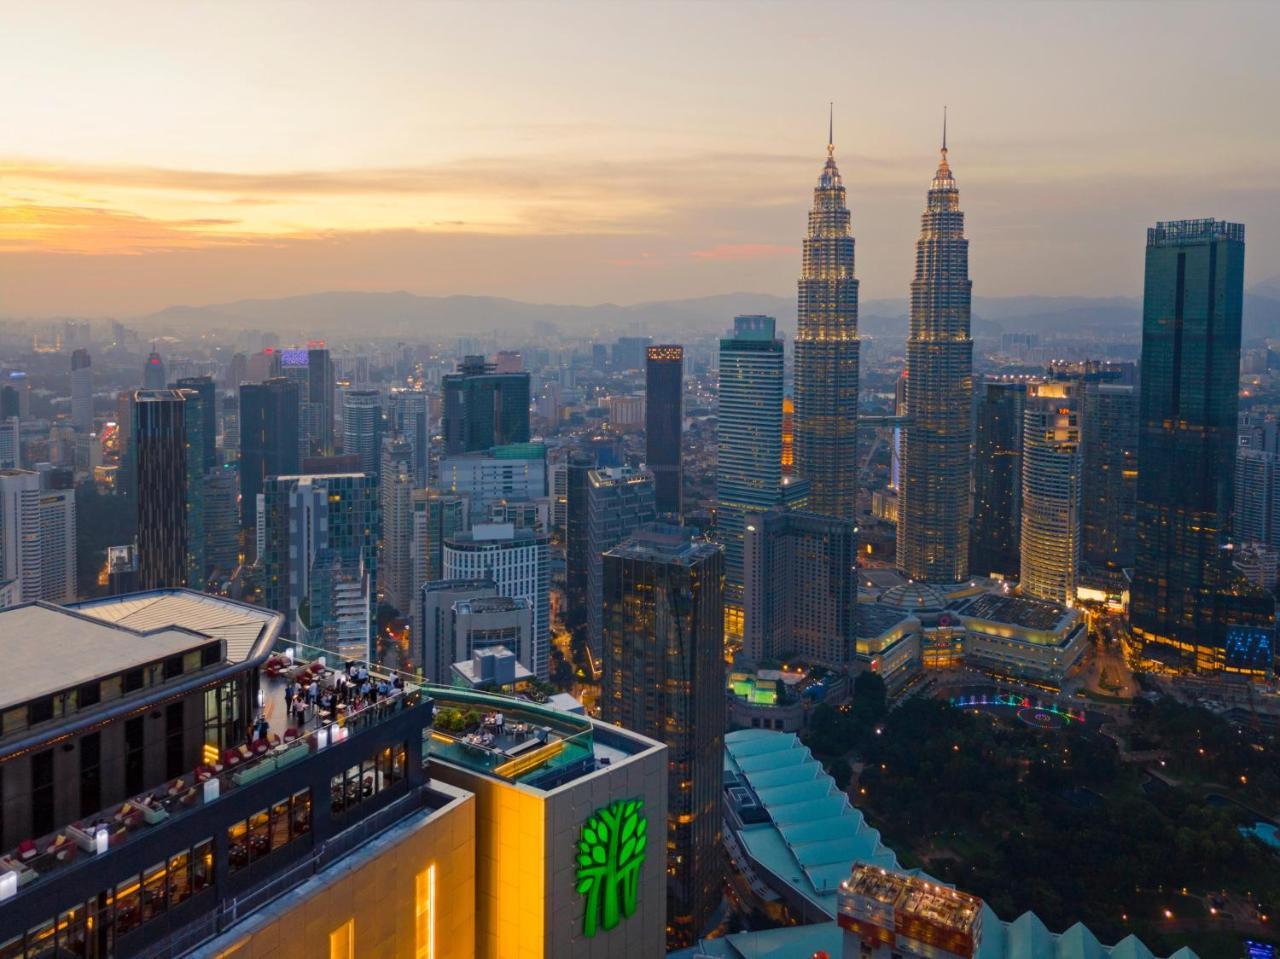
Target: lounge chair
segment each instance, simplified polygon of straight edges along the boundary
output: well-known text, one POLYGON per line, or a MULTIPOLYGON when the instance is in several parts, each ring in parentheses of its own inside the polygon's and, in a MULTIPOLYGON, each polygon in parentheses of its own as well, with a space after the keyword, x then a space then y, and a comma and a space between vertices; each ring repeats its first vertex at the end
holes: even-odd
POLYGON ((25 862, 34 858, 38 853, 38 849, 34 840, 26 839, 19 843, 16 849, 16 854, 19 860, 25 862))

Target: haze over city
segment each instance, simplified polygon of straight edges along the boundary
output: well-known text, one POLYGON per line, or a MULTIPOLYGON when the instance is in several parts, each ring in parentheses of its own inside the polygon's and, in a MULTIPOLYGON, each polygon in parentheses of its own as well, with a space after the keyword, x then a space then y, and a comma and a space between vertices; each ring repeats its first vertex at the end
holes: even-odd
POLYGON ((1275 4, 1121 4, 835 5, 813 4, 379 4, 374 11, 338 3, 174 5, 6 5, 0 44, 0 125, 0 316, 136 316, 166 307, 342 289, 490 295, 554 304, 628 303, 743 291, 791 296, 804 215, 795 200, 809 188, 826 140, 827 101, 835 100, 835 132, 857 235, 863 299, 903 297, 910 273, 920 177, 937 150, 943 105, 950 106, 952 161, 966 188, 977 295, 1137 296, 1141 229, 1159 216, 1213 214, 1249 221, 1248 285, 1280 274, 1280 192, 1273 177, 1280 136, 1258 92, 1280 84, 1273 44, 1280 22, 1275 4))

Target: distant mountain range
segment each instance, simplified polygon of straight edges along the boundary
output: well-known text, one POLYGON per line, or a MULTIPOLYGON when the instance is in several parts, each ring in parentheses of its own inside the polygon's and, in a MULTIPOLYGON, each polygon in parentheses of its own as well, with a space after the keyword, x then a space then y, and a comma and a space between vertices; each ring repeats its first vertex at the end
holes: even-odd
MULTIPOLYGON (((795 297, 737 293, 629 305, 603 304, 588 306, 537 304, 486 296, 421 296, 405 292, 335 291, 272 299, 253 299, 202 306, 174 306, 138 319, 139 325, 154 328, 273 330, 284 336, 346 336, 361 332, 371 336, 418 338, 502 332, 598 334, 611 336, 632 333, 668 338, 723 331, 737 313, 761 313, 776 316, 787 337, 795 336, 796 310, 795 297)), ((1008 330, 1042 333, 1070 330, 1132 331, 1136 338, 1142 320, 1137 299, 1119 298, 1017 296, 973 299, 974 333, 992 335, 1008 330)), ((1280 335, 1280 277, 1254 287, 1245 296, 1245 340, 1280 335)), ((860 327, 870 336, 906 336, 907 300, 864 300, 860 305, 860 327)))

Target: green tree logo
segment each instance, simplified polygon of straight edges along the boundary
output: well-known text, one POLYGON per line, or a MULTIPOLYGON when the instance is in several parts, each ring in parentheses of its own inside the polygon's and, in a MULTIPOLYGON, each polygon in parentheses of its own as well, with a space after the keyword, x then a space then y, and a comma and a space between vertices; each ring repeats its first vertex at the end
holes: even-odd
POLYGON ((583 826, 577 846, 577 892, 585 897, 583 933, 587 938, 594 937, 600 927, 607 931, 615 927, 621 919, 631 917, 636 910, 639 878, 647 844, 647 818, 642 813, 643 799, 617 800, 596 811, 583 826))

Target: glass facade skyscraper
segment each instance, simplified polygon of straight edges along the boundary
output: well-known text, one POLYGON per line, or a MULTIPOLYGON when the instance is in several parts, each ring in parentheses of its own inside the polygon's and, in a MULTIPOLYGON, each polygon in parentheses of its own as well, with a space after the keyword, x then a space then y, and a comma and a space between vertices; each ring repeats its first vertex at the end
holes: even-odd
POLYGON ((495 446, 529 441, 530 374, 526 372, 499 373, 480 356, 466 356, 457 371, 443 376, 443 417, 444 451, 447 455, 483 451, 495 446))
POLYGON ((798 284, 798 330, 794 354, 794 447, 795 473, 810 483, 810 509, 825 515, 856 519, 857 477, 856 451, 859 377, 858 282, 855 276, 855 242, 851 232, 845 190, 834 157, 834 147, 829 138, 827 158, 816 187, 803 248, 802 271, 798 284))
POLYGON ((656 507, 660 514, 677 515, 681 512, 682 489, 682 417, 684 347, 677 345, 659 345, 647 347, 646 378, 646 466, 654 475, 656 507))
MULTIPOLYGON (((1208 219, 1160 223, 1148 230, 1145 269, 1139 434, 1136 553, 1130 610, 1131 630, 1148 655, 1177 667, 1204 670, 1251 667, 1233 659, 1227 644, 1233 626, 1272 628, 1273 602, 1244 587, 1233 573, 1228 551, 1235 464, 1245 245, 1243 225, 1208 219)), ((1256 644, 1233 644, 1233 648, 1257 649, 1256 644)))
POLYGON ((971 530, 970 567, 974 573, 984 576, 994 574, 1018 580, 1020 565, 1021 513, 1021 479, 1023 416, 1027 390, 1026 382, 992 381, 983 384, 976 415, 973 521, 971 530))
POLYGON ((1020 585, 1023 592, 1030 596, 1070 606, 1076 601, 1081 549, 1082 471, 1081 439, 1075 382, 1054 381, 1030 385, 1023 418, 1020 585))
POLYGON ((297 474, 301 466, 299 458, 299 423, 300 407, 297 384, 284 378, 272 378, 260 384, 245 384, 240 387, 240 526, 246 529, 256 524, 257 498, 267 477, 297 474))
POLYGON ((349 389, 343 393, 343 454, 358 456, 359 470, 372 477, 376 486, 380 475, 383 429, 381 392, 376 389, 349 389))
POLYGON ((189 427, 199 432, 199 412, 194 403, 189 411, 182 391, 165 389, 139 390, 133 396, 132 441, 134 445, 137 475, 139 589, 182 587, 203 588, 203 563, 196 577, 191 576, 189 550, 196 545, 202 557, 203 521, 198 482, 192 484, 187 445, 189 427))
POLYGON ((1095 572, 1115 575, 1133 566, 1137 477, 1138 396, 1135 386, 1087 381, 1082 397, 1083 493, 1083 559, 1095 572))
POLYGON ((968 276, 968 246, 955 181, 948 165, 945 132, 940 161, 929 190, 916 249, 915 277, 911 285, 910 323, 907 344, 906 408, 909 419, 902 437, 896 565, 915 580, 949 583, 966 579, 969 573, 968 541, 970 449, 972 438, 972 340, 970 334, 971 281, 968 276))
POLYGON ((684 527, 654 526, 642 529, 603 555, 605 645, 600 703, 602 719, 665 743, 668 749, 667 908, 668 949, 690 946, 707 926, 721 900, 724 877, 721 837, 726 678, 723 654, 722 553, 714 544, 693 540, 684 527))

